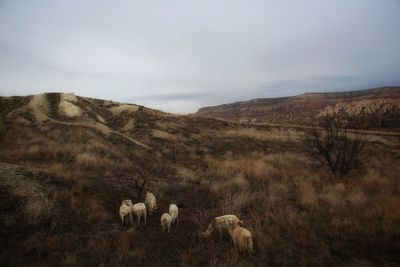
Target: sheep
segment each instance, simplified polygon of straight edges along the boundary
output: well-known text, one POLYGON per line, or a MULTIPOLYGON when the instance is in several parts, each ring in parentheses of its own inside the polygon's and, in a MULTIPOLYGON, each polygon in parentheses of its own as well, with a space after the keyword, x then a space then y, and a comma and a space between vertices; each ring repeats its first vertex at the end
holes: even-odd
POLYGON ((146 193, 145 203, 148 207, 149 211, 149 214, 152 214, 154 210, 155 210, 159 207, 157 207, 156 199, 153 193, 149 192, 146 193))
POLYGON ((161 217, 161 225, 163 232, 167 229, 168 234, 169 233, 171 228, 172 217, 168 213, 164 213, 161 217))
POLYGON ((172 223, 176 222, 174 221, 178 222, 178 208, 176 204, 170 204, 169 209, 169 215, 170 215, 172 219, 172 223))
POLYGON ((131 206, 131 210, 134 214, 137 220, 137 223, 139 226, 140 222, 142 216, 144 219, 144 224, 148 223, 147 222, 147 213, 145 204, 141 202, 140 202, 131 206))
POLYGON ((228 227, 225 222, 227 220, 232 219, 234 223, 238 223, 242 225, 244 225, 244 222, 240 220, 234 215, 222 215, 224 216, 215 217, 211 222, 209 225, 209 226, 206 231, 202 233, 202 236, 205 237, 210 237, 212 233, 214 230, 218 230, 220 240, 222 238, 222 234, 223 230, 228 230, 228 227))
POLYGON ((235 223, 233 219, 230 219, 225 221, 226 224, 234 246, 236 248, 241 252, 248 253, 246 254, 251 255, 253 252, 253 244, 251 232, 246 229, 239 226, 239 223, 235 223))
POLYGON ((122 222, 122 226, 124 223, 125 216, 129 214, 129 215, 131 219, 132 224, 133 222, 132 214, 131 212, 131 208, 129 204, 129 201, 132 202, 129 200, 123 200, 120 207, 119 212, 122 222))

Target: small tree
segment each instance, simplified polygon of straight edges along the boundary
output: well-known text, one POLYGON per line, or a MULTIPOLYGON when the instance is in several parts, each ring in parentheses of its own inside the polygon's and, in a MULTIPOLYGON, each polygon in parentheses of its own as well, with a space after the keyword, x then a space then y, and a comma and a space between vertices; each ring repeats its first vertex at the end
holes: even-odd
POLYGON ((354 114, 349 115, 344 109, 321 116, 318 122, 319 127, 314 127, 310 132, 307 138, 307 143, 311 145, 325 161, 334 175, 342 178, 352 170, 360 166, 362 162, 360 158, 362 152, 365 147, 366 141, 366 135, 360 131, 361 125, 360 116, 354 114))
POLYGON ((112 177, 111 181, 119 192, 119 195, 129 197, 135 192, 136 200, 144 199, 145 193, 148 191, 152 184, 163 183, 174 185, 180 184, 181 179, 176 172, 176 168, 167 164, 163 164, 155 159, 151 160, 144 160, 134 161, 132 168, 120 171, 115 170, 107 175, 112 177))

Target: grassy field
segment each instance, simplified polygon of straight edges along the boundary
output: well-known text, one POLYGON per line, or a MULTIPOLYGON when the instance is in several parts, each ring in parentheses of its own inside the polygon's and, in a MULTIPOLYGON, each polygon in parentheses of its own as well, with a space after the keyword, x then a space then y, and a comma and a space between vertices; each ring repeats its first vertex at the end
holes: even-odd
POLYGON ((32 124, 18 124, 5 120, 5 129, 1 132, 0 175, 1 241, 0 262, 2 266, 217 266, 395 266, 400 264, 398 253, 400 249, 400 136, 368 133, 368 144, 362 156, 363 167, 356 170, 343 180, 333 176, 317 155, 302 142, 306 133, 300 128, 263 125, 247 125, 187 116, 163 115, 136 112, 133 122, 119 108, 114 108, 114 114, 101 113, 109 128, 125 136, 107 133, 74 121, 74 125, 60 124, 57 120, 32 124), (154 168, 170 167, 179 183, 152 183, 150 189, 157 197, 159 209, 150 216, 147 226, 121 226, 118 210, 122 199, 130 198, 135 202, 144 200, 123 176, 145 161, 154 168), (217 235, 207 239, 201 238, 212 218, 224 214, 236 214, 253 234, 255 249, 254 256, 244 256, 235 252, 227 236, 220 241, 217 235), (180 219, 169 235, 161 232, 160 215, 167 211, 170 202, 180 205, 180 219), (131 141, 123 136, 138 140, 150 149, 131 141))

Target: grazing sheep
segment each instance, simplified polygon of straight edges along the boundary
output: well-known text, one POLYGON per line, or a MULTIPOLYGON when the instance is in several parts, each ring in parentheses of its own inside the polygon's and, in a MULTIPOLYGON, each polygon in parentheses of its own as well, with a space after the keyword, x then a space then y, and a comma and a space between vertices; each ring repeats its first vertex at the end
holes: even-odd
POLYGON ((139 226, 140 222, 142 216, 144 219, 144 224, 148 223, 147 222, 147 213, 145 204, 141 202, 134 204, 131 208, 131 209, 135 216, 137 220, 137 223, 139 226))
POLYGON ((251 255, 253 251, 253 244, 251 232, 246 229, 239 226, 239 224, 234 222, 234 220, 230 219, 226 221, 225 221, 232 239, 232 241, 235 247, 236 248, 241 252, 248 253, 246 254, 251 255))
POLYGON ((129 215, 131 219, 132 224, 133 222, 132 214, 131 212, 131 208, 128 201, 131 201, 129 200, 123 200, 120 207, 119 212, 122 222, 122 226, 124 223, 125 216, 129 215))
POLYGON ((168 234, 169 233, 171 228, 172 218, 168 213, 164 213, 161 217, 161 225, 163 232, 167 229, 168 234))
POLYGON ((146 193, 145 203, 148 207, 149 211, 149 214, 152 214, 154 210, 155 210, 159 207, 157 207, 156 199, 153 193, 149 192, 146 193))
POLYGON ((172 223, 176 222, 175 221, 175 219, 177 223, 178 221, 178 208, 176 204, 170 204, 169 209, 169 213, 172 219, 172 223))
POLYGON ((228 227, 226 223, 224 222, 231 219, 234 223, 238 223, 239 224, 244 225, 244 222, 240 220, 234 215, 222 215, 224 216, 215 217, 211 222, 209 225, 209 226, 206 231, 202 233, 202 236, 206 237, 210 237, 212 233, 214 230, 218 230, 219 235, 220 239, 222 238, 222 234, 223 230, 228 230, 228 227))

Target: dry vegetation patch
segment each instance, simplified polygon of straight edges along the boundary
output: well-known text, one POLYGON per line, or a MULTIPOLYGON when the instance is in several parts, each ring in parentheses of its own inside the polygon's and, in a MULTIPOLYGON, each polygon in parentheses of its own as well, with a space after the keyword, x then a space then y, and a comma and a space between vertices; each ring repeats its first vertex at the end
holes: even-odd
POLYGON ((265 141, 278 142, 297 142, 302 139, 304 134, 302 132, 290 129, 268 128, 270 129, 258 129, 250 127, 243 127, 243 128, 225 131, 224 131, 223 135, 229 135, 245 137, 253 138, 265 141))
POLYGON ((50 112, 50 108, 49 104, 47 100, 46 94, 39 94, 33 96, 29 104, 29 106, 33 112, 33 113, 35 117, 38 122, 43 122, 47 120, 48 120, 48 115, 50 112))
POLYGON ((82 110, 77 106, 70 102, 66 100, 62 100, 59 104, 59 113, 64 116, 72 118, 75 117, 80 117, 82 114, 82 110))
POLYGON ((127 112, 129 113, 136 112, 139 108, 139 106, 131 104, 121 104, 119 105, 113 106, 109 108, 111 112, 115 115, 119 115, 123 112, 127 112))
MULTIPOLYGON (((104 103, 105 113, 93 108, 109 121, 109 135, 96 129, 72 123, 47 123, 28 127, 8 124, 1 147, 0 160, 47 171, 45 176, 33 171, 15 170, 24 176, 5 180, 0 170, 0 189, 2 214, 0 218, 8 230, 2 231, 1 260, 5 265, 128 266, 348 266, 356 265, 387 266, 400 264, 397 254, 400 248, 400 199, 398 138, 382 136, 373 140, 363 156, 367 159, 364 168, 355 171, 344 182, 332 175, 329 170, 308 154, 308 150, 300 140, 304 133, 277 127, 245 126, 219 121, 191 117, 157 116, 151 112, 124 112, 125 108, 115 109, 121 118, 108 111, 114 103, 104 103), (159 210, 149 217, 148 225, 135 228, 121 226, 118 211, 122 199, 131 198, 134 202, 143 201, 136 189, 140 176, 137 170, 144 166, 150 166, 152 175, 163 169, 148 185, 157 197, 159 210), (245 257, 236 253, 226 235, 221 241, 217 235, 205 241, 200 234, 206 229, 213 217, 234 212, 245 224, 245 228, 252 232, 255 250, 253 257, 245 257), (159 218, 171 202, 180 205, 180 220, 169 235, 161 233, 159 218), (145 140, 151 150, 136 144, 126 138, 145 140), (116 132, 128 124, 130 129, 129 136, 116 132)), ((74 100, 67 97, 67 101, 75 104, 83 110, 81 98, 74 100)), ((39 97, 34 102, 36 108, 43 98, 39 97)), ((48 114, 45 107, 40 107, 42 114, 48 114)), ((142 168, 142 177, 146 177, 146 168, 142 168)))
POLYGON ((165 139, 169 139, 173 140, 177 138, 173 135, 165 131, 158 130, 154 129, 153 131, 152 129, 152 136, 155 138, 165 139))

